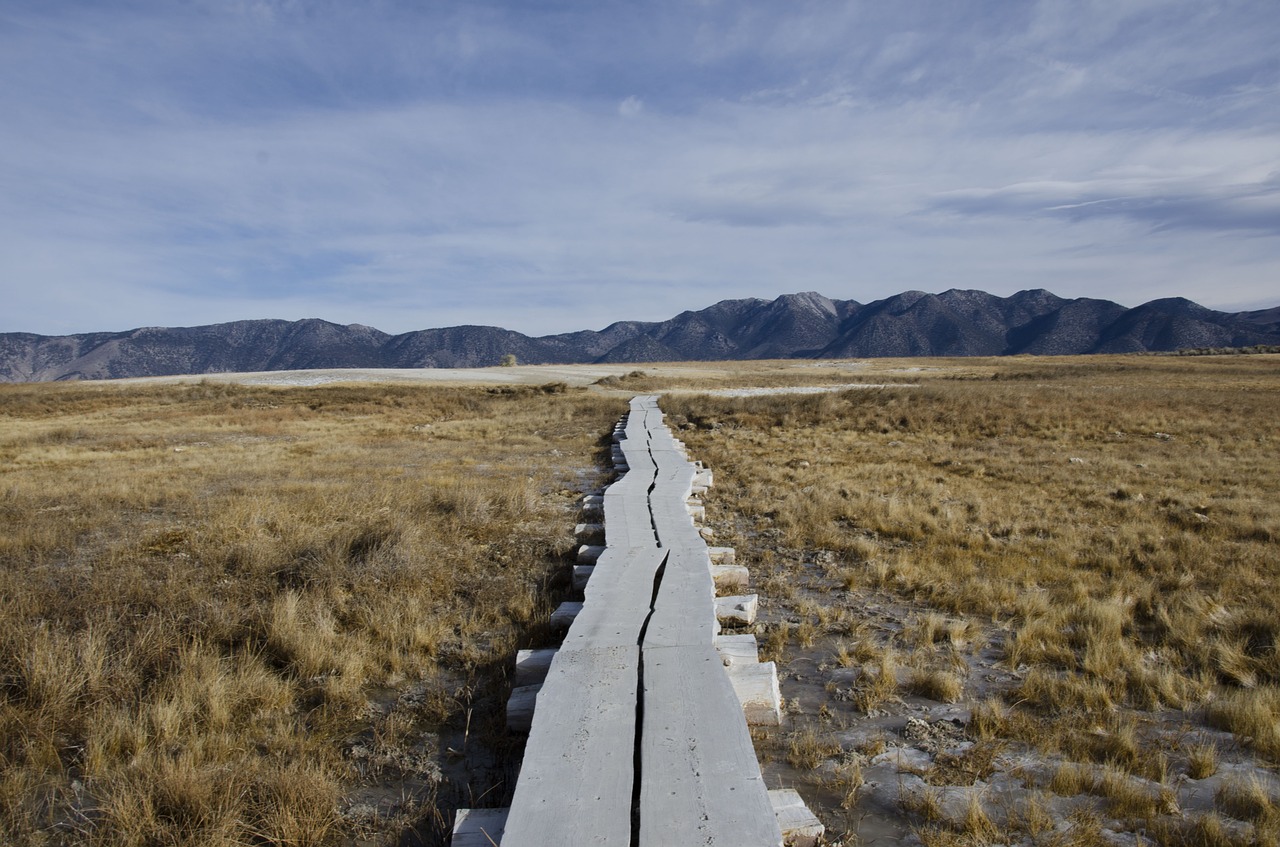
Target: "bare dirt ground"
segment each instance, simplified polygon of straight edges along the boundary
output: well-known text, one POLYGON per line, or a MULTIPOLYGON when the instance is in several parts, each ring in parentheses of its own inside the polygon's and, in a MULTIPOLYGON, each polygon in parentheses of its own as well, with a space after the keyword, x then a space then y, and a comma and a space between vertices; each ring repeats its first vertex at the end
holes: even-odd
POLYGON ((464 386, 537 385, 559 382, 576 387, 588 386, 610 376, 621 377, 642 367, 646 374, 662 377, 714 379, 730 372, 728 367, 671 364, 667 365, 544 365, 468 368, 374 369, 327 369, 205 374, 201 375, 152 377, 126 381, 139 383, 208 381, 267 386, 309 386, 348 382, 382 382, 406 384, 444 384, 464 386))
POLYGON ((167 376, 112 381, 139 384, 209 382, 223 382, 259 386, 299 387, 364 382, 474 386, 544 385, 558 382, 570 387, 591 387, 597 390, 634 393, 638 390, 677 393, 706 393, 715 396, 754 396, 785 387, 796 393, 846 390, 855 387, 877 387, 869 382, 853 380, 872 372, 878 377, 908 379, 928 371, 942 372, 948 368, 924 368, 902 365, 893 359, 874 363, 845 360, 815 361, 780 360, 757 362, 726 362, 493 366, 476 368, 371 369, 319 369, 167 376))

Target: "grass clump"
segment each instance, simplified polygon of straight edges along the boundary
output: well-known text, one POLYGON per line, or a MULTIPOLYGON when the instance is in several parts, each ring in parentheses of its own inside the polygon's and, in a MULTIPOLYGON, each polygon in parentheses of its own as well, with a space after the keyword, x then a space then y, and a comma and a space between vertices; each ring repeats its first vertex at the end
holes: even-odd
POLYGON ((1239 820, 1255 823, 1268 830, 1280 829, 1280 796, 1274 795, 1256 774, 1251 774, 1246 777, 1235 777, 1226 779, 1214 796, 1215 807, 1223 813, 1239 820))
POLYGON ((1268 686, 1254 689, 1228 689, 1206 707, 1206 719, 1211 726, 1231 732, 1243 738, 1260 752, 1273 759, 1280 759, 1280 686, 1268 686))
POLYGON ((787 761, 794 769, 811 771, 815 769, 823 760, 840 752, 840 745, 833 738, 820 734, 812 727, 806 727, 791 734, 788 740, 787 761))
POLYGON ((1212 776, 1217 772, 1219 764, 1219 750, 1216 744, 1209 741, 1201 740, 1192 745, 1188 751, 1188 776, 1193 779, 1200 780, 1212 776))
POLYGON ((942 703, 954 703, 960 700, 964 692, 964 684, 962 680, 950 672, 934 669, 912 669, 906 685, 907 690, 919 696, 942 703))

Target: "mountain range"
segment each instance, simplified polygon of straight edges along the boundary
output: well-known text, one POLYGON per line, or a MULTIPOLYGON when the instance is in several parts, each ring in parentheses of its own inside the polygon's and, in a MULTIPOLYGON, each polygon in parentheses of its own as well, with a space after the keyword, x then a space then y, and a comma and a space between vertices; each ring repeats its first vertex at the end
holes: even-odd
POLYGON ((17 382, 324 368, 416 368, 492 366, 513 354, 520 364, 593 363, 792 358, 1038 355, 1113 353, 1280 344, 1280 308, 1236 313, 1214 311, 1182 298, 1158 299, 1130 309, 1099 298, 1064 299, 1044 290, 1026 290, 1005 298, 973 290, 952 290, 937 295, 913 290, 867 304, 809 293, 785 295, 770 301, 755 298, 728 300, 660 322, 617 322, 602 330, 533 337, 497 327, 461 326, 390 335, 360 324, 340 325, 321 320, 251 320, 184 328, 147 327, 124 332, 47 336, 25 333, 0 333, 0 381, 17 382))

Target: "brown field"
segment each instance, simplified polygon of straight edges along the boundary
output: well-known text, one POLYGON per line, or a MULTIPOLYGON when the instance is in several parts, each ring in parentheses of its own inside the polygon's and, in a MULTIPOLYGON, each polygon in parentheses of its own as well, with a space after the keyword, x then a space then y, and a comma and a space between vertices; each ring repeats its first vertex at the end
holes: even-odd
POLYGON ((765 610, 756 630, 765 657, 780 660, 789 725, 756 735, 770 788, 794 783, 827 822, 831 841, 889 843, 913 830, 927 844, 1104 844, 1109 830, 1168 844, 1275 844, 1280 837, 1280 547, 1280 356, 675 364, 553 374, 571 385, 537 386, 538 368, 519 368, 522 385, 446 387, 407 383, 260 388, 219 381, 0 387, 0 841, 18 844, 440 844, 453 808, 503 804, 522 744, 504 731, 502 711, 514 649, 548 644, 544 619, 565 594, 577 495, 605 479, 606 435, 632 393, 654 391, 691 454, 716 470, 706 521, 750 569, 765 610), (912 387, 713 398, 698 390, 911 382, 912 387))
POLYGON ((129 387, 106 384, 6 386, 0 392, 0 841, 7 844, 200 845, 440 842, 451 809, 502 794, 520 748, 503 730, 503 689, 515 649, 537 638, 563 580, 580 489, 597 481, 602 439, 626 404, 563 387, 498 389, 371 386, 276 389, 204 384, 129 387))
MULTIPOLYGON (((1145 831, 1160 844, 1277 843, 1280 828, 1280 511, 1280 357, 1134 357, 930 361, 918 387, 735 399, 679 396, 662 403, 691 452, 717 470, 706 511, 720 542, 737 548, 768 608, 759 639, 784 670, 783 693, 792 707, 792 728, 759 735, 761 758, 792 761, 775 776, 812 785, 820 797, 849 793, 848 773, 865 771, 880 750, 861 751, 870 724, 900 748, 907 716, 941 731, 958 721, 965 731, 920 767, 921 791, 902 790, 898 802, 926 844, 1005 842, 1009 832, 1042 843, 1022 812, 1047 791, 1061 821, 1087 816, 1051 837, 1090 844, 1093 830, 1145 831), (1028 765, 1027 755, 1058 770, 1028 765), (976 785, 966 798, 953 786, 976 785)), ((875 807, 854 801, 843 825, 852 833, 875 807)))

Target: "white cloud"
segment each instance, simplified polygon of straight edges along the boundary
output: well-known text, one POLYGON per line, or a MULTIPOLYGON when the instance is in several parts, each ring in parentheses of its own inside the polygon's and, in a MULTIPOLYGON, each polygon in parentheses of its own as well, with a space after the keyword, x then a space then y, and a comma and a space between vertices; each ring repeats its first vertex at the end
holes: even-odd
POLYGON ((625 118, 636 117, 643 109, 643 101, 638 97, 631 95, 626 98, 619 104, 618 109, 619 114, 625 118))

